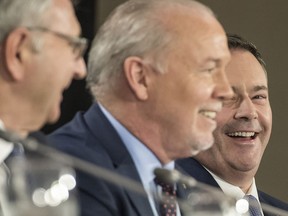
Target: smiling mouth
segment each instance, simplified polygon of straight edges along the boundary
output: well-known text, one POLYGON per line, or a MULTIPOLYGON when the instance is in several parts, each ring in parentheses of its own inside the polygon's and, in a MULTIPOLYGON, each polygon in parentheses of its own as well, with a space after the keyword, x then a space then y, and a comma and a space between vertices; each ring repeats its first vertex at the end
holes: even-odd
POLYGON ((201 114, 206 117, 214 120, 216 118, 216 114, 217 114, 215 111, 211 111, 204 110, 200 111, 201 114))
POLYGON ((226 135, 232 138, 246 138, 255 139, 258 135, 260 133, 248 131, 244 132, 246 131, 237 131, 235 132, 227 133, 226 135))

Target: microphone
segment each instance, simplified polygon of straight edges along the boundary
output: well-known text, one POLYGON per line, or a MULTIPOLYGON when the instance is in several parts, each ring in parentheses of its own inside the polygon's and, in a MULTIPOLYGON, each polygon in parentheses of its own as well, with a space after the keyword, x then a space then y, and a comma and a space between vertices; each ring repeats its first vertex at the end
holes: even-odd
POLYGON ((171 170, 160 168, 156 168, 154 171, 155 176, 161 181, 170 184, 182 184, 184 188, 191 188, 189 195, 178 203, 181 209, 188 215, 222 215, 226 216, 231 215, 238 215, 235 206, 236 200, 231 197, 226 196, 224 193, 214 187, 201 183, 192 177, 183 174, 176 170, 171 170))
POLYGON ((197 181, 193 178, 182 174, 178 171, 176 170, 171 170, 160 168, 156 168, 154 171, 155 176, 160 180, 166 183, 173 184, 178 182, 186 185, 189 187, 193 187, 197 185, 197 181))
MULTIPOLYGON (((197 180, 190 176, 185 175, 176 170, 171 170, 160 168, 155 168, 154 173, 159 180, 170 184, 181 183, 187 186, 188 187, 197 189, 198 188, 207 192, 211 195, 210 196, 206 201, 214 196, 219 198, 219 202, 220 202, 224 201, 227 208, 227 204, 230 205, 233 203, 233 207, 236 212, 240 214, 247 212, 249 206, 243 212, 243 208, 242 204, 244 199, 240 199, 238 200, 235 198, 226 196, 222 191, 214 187, 197 181, 197 180)), ((261 207, 264 212, 276 215, 283 216, 288 216, 288 212, 284 210, 278 208, 264 203, 260 203, 261 207)), ((189 198, 193 198, 188 196, 187 202, 181 203, 184 204, 181 208, 185 208, 186 212, 190 212, 193 213, 193 211, 189 210, 189 198)), ((195 192, 196 194, 198 190, 196 190, 195 192)), ((191 196, 192 194, 193 192, 191 192, 191 196)))
POLYGON ((174 169, 175 170, 170 170, 161 168, 157 168, 154 170, 154 174, 161 180, 167 183, 179 183, 183 184, 187 187, 194 188, 192 187, 197 187, 197 186, 206 190, 212 193, 218 193, 222 195, 223 193, 219 190, 214 187, 197 181, 197 180, 190 176, 185 175, 174 169))

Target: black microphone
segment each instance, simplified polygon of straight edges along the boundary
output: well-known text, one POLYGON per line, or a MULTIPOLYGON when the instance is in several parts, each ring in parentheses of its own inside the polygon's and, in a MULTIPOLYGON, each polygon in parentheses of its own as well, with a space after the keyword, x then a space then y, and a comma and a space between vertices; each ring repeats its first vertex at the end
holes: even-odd
POLYGON ((197 187, 198 187, 208 191, 212 193, 220 194, 222 195, 223 193, 218 189, 214 187, 200 182, 193 178, 193 177, 183 174, 180 172, 174 169, 175 170, 170 170, 161 168, 157 168, 154 171, 154 175, 155 173, 156 177, 163 181, 167 183, 179 183, 183 184, 187 187, 192 187, 190 188, 197 187))
POLYGON ((172 184, 175 183, 179 183, 177 182, 184 184, 189 187, 194 187, 197 185, 197 181, 193 178, 182 174, 178 171, 176 170, 171 170, 160 168, 156 168, 154 171, 155 176, 160 180, 166 183, 172 184))

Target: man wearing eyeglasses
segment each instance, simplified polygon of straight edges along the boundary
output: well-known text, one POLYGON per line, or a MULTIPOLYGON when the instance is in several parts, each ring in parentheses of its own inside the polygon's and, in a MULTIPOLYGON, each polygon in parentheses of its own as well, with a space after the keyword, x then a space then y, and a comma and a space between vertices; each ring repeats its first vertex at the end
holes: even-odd
MULTIPOLYGON (((81 30, 79 23, 74 12, 72 2, 68 0, 0 0, 0 129, 13 131, 17 133, 21 136, 25 137, 31 132, 37 130, 46 123, 53 123, 59 118, 60 112, 60 106, 63 91, 68 87, 73 79, 82 79, 86 74, 86 67, 82 56, 86 46, 86 40, 79 37, 81 30)), ((12 144, 3 143, 0 139, 0 163, 8 156, 12 149, 12 144)))

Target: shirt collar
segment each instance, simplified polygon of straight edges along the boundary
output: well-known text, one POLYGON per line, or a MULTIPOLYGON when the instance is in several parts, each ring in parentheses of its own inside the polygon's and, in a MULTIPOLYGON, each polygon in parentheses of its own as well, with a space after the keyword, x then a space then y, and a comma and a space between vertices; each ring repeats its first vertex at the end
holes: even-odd
MULTIPOLYGON (((14 143, 8 142, 0 138, 0 164, 5 160, 12 151, 13 149, 13 144, 14 143)), ((5 130, 5 127, 3 122, 0 118, 0 128, 1 130, 5 130)))
POLYGON ((250 188, 247 194, 244 193, 240 188, 240 187, 233 185, 225 181, 221 178, 205 167, 203 166, 213 177, 220 187, 224 193, 231 196, 236 198, 237 199, 243 198, 246 195, 253 195, 259 202, 259 199, 256 185, 255 178, 253 178, 251 187, 250 188))

